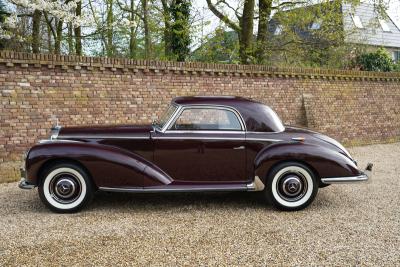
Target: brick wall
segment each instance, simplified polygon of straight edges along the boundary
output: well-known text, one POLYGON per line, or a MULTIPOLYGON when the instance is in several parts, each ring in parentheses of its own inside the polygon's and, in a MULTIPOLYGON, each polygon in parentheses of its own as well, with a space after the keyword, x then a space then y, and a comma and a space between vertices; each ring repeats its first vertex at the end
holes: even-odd
POLYGON ((17 169, 22 152, 40 139, 48 137, 50 128, 53 124, 52 115, 57 115, 61 125, 140 123, 148 123, 160 113, 172 97, 187 95, 237 95, 255 99, 267 104, 277 111, 284 123, 309 127, 328 134, 349 145, 399 141, 400 137, 400 73, 378 73, 370 72, 291 68, 287 69, 271 68, 266 66, 206 64, 202 63, 184 63, 83 57, 30 54, 1 51, 0 59, 0 181, 11 181, 18 178, 17 169))

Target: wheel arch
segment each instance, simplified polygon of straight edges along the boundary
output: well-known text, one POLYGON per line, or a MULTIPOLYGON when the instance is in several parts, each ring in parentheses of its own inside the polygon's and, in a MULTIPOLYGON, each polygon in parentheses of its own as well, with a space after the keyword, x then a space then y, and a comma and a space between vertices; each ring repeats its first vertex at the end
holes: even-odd
POLYGON ((173 180, 157 166, 137 153, 131 152, 117 147, 93 143, 76 142, 72 143, 62 142, 50 142, 37 145, 31 148, 30 152, 26 160, 26 171, 27 179, 33 184, 38 185, 38 175, 45 169, 56 162, 67 161, 76 164, 86 170, 91 179, 96 187, 141 187, 146 182, 153 185, 168 184, 173 180))
POLYGON ((50 168, 55 165, 64 163, 69 164, 75 165, 83 169, 88 176, 93 185, 97 188, 97 186, 94 180, 93 179, 91 172, 89 170, 83 163, 76 159, 65 157, 55 157, 57 158, 52 158, 47 160, 42 164, 38 170, 36 175, 37 177, 37 185, 41 184, 41 183, 44 178, 43 174, 50 168))
POLYGON ((265 180, 276 165, 286 162, 297 162, 306 166, 312 171, 321 186, 321 179, 327 177, 342 177, 358 175, 359 171, 353 161, 344 155, 334 150, 319 145, 296 142, 288 142, 286 143, 279 143, 266 147, 258 153, 254 161, 255 175, 259 177, 265 184, 265 180))
POLYGON ((274 162, 269 168, 265 174, 264 181, 268 178, 273 169, 277 166, 283 163, 285 163, 292 162, 301 164, 305 166, 311 170, 318 181, 320 182, 321 178, 318 171, 312 165, 305 161, 300 159, 292 158, 293 159, 288 158, 290 159, 286 159, 274 162))

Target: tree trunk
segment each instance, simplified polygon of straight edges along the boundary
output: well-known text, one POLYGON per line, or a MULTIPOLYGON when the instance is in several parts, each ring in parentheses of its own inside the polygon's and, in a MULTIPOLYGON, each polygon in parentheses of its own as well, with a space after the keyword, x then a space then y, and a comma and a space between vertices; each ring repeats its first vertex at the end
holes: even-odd
POLYGON ((258 25, 257 42, 256 55, 256 59, 259 64, 263 64, 266 62, 267 58, 266 52, 267 50, 268 44, 267 40, 268 36, 268 24, 269 18, 271 14, 272 8, 272 0, 259 0, 259 18, 258 25))
POLYGON ((107 14, 106 21, 107 26, 106 35, 107 40, 106 45, 106 52, 108 57, 112 57, 114 55, 113 38, 113 25, 112 27, 113 21, 113 0, 108 0, 107 14))
MULTIPOLYGON (((132 25, 130 28, 130 33, 129 52, 129 57, 133 59, 136 58, 136 51, 137 47, 136 42, 136 32, 134 27, 132 25)), ((135 17, 135 4, 134 0, 131 0, 130 5, 131 14, 130 15, 130 20, 133 21, 134 21, 135 17)))
POLYGON ((52 41, 52 37, 51 24, 47 23, 47 39, 48 53, 52 54, 53 52, 52 41))
MULTIPOLYGON (((82 47, 81 38, 82 40, 81 33, 81 26, 79 26, 74 29, 75 39, 75 54, 81 56, 82 54, 82 47)), ((82 7, 82 3, 81 1, 77 2, 77 3, 75 15, 77 16, 81 16, 82 7)))
POLYGON ((164 41, 164 52, 165 56, 167 59, 171 59, 172 55, 171 35, 171 19, 170 8, 168 4, 167 0, 162 0, 163 11, 164 27, 163 37, 164 41))
POLYGON ((149 17, 148 4, 148 0, 141 0, 143 12, 143 22, 144 26, 145 50, 145 58, 147 59, 151 58, 151 40, 149 24, 149 17))
POLYGON ((56 37, 54 46, 55 48, 55 54, 60 54, 61 50, 62 32, 63 21, 64 20, 60 19, 57 21, 56 28, 56 37))
POLYGON ((33 14, 32 23, 32 52, 35 53, 40 53, 40 24, 41 20, 42 12, 38 10, 35 10, 33 14))
POLYGON ((240 27, 241 29, 239 37, 240 46, 239 50, 241 63, 244 64, 249 64, 251 60, 250 55, 251 57, 253 46, 252 48, 253 40, 253 30, 254 10, 255 0, 245 0, 243 10, 243 14, 240 21, 240 27))
POLYGON ((68 45, 68 51, 70 55, 74 54, 74 50, 73 37, 73 28, 71 23, 68 23, 68 35, 67 39, 68 45))

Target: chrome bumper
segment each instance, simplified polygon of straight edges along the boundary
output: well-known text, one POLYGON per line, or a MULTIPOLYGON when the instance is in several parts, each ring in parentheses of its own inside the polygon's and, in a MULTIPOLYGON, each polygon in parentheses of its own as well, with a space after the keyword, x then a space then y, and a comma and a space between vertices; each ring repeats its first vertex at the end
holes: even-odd
POLYGON ((20 187, 18 188, 25 189, 32 189, 37 185, 33 184, 32 184, 26 180, 26 172, 24 168, 20 168, 20 171, 21 179, 18 186, 20 187))
POLYGON ((347 183, 364 182, 369 181, 372 177, 372 169, 373 165, 372 163, 368 163, 367 166, 361 175, 356 176, 344 177, 343 177, 321 178, 321 182, 325 184, 336 184, 347 183))

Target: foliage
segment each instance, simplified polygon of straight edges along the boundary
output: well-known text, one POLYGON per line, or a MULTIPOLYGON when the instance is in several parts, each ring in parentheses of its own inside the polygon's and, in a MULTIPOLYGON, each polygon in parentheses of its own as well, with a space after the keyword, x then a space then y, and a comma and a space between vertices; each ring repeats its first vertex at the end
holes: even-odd
MULTIPOLYGON (((272 0, 205 0, 208 6, 196 11, 192 6, 193 0, 0 0, 0 49, 39 53, 71 54, 116 57, 128 57, 134 59, 149 59, 185 61, 190 60, 208 62, 254 64, 265 64, 273 66, 304 66, 338 68, 348 68, 357 46, 346 44, 341 24, 343 19, 340 11, 342 3, 358 4, 360 0, 320 0, 317 5, 314 0, 290 0, 286 1, 272 0), (207 7, 213 14, 215 19, 219 20, 220 26, 209 34, 203 31, 206 18, 205 11, 207 7), (319 24, 319 30, 314 30, 315 23, 319 24), (278 24, 280 28, 279 34, 275 34, 278 24)), ((382 9, 381 0, 372 0, 378 9, 382 9)), ((399 68, 393 64, 392 69, 399 68)))
POLYGON ((191 4, 189 0, 174 0, 170 8, 170 11, 173 22, 171 24, 171 46, 172 52, 175 56, 178 61, 185 61, 185 60, 189 54, 190 50, 189 46, 191 41, 190 36, 190 26, 189 22, 190 12, 190 8, 191 4))
POLYGON ((379 48, 375 52, 360 54, 356 59, 356 65, 357 65, 362 69, 360 70, 373 71, 381 71, 386 72, 391 71, 399 67, 394 63, 389 54, 384 48, 379 48))
POLYGON ((226 31, 226 28, 221 26, 216 28, 215 32, 209 35, 203 42, 194 52, 191 59, 195 61, 210 62, 226 63, 230 63, 230 64, 239 62, 239 46, 237 33, 233 31, 226 31))

